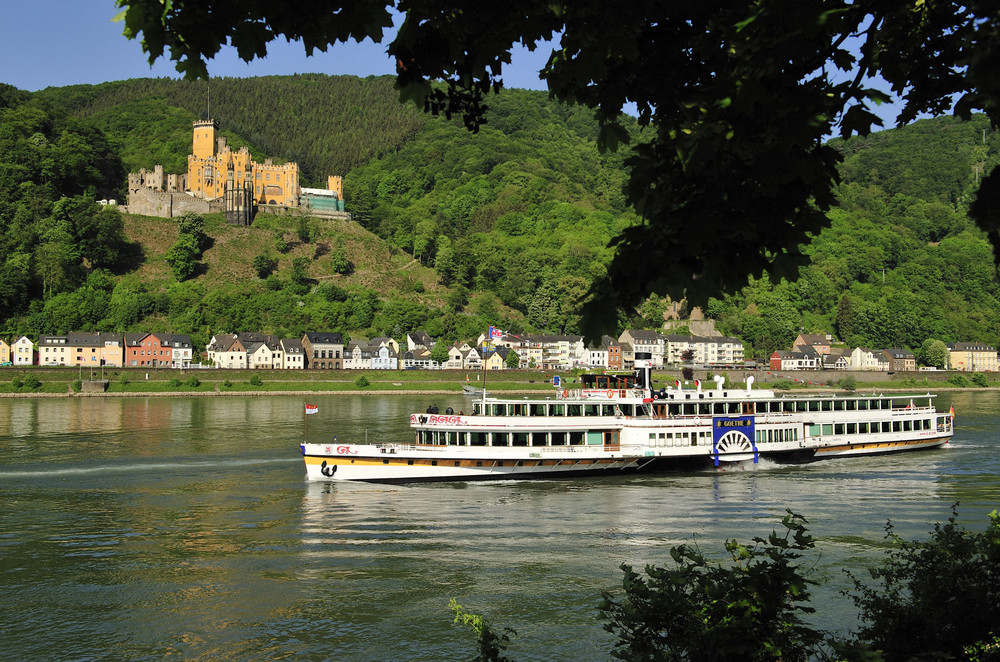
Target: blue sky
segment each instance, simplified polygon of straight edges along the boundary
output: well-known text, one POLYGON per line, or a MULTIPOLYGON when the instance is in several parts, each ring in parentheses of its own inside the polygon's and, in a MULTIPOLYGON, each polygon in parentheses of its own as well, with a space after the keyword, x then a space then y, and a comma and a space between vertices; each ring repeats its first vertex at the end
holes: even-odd
MULTIPOLYGON (((171 61, 162 58, 151 68, 138 41, 126 39, 121 33, 123 25, 110 21, 118 12, 114 0, 35 0, 15 2, 8 0, 3 2, 4 36, 0 41, 0 81, 25 90, 34 91, 50 86, 85 84, 144 77, 179 77, 171 61)), ((210 76, 244 77, 299 73, 350 74, 361 76, 395 73, 392 62, 385 51, 386 46, 372 43, 340 44, 312 57, 306 57, 302 46, 278 40, 269 45, 269 57, 248 64, 238 58, 234 49, 226 48, 208 64, 210 76)), ((533 89, 545 89, 538 77, 549 51, 531 53, 523 50, 516 52, 512 66, 505 68, 505 86, 533 89)))

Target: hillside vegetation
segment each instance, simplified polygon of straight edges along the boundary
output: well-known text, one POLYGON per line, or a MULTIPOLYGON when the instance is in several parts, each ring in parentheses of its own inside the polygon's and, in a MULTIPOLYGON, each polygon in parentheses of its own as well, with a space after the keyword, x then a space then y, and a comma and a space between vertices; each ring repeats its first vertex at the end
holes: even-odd
MULTIPOLYGON (((6 185, 0 201, 0 239, 5 249, 0 277, 0 318, 7 334, 84 330, 164 330, 191 334, 198 344, 212 331, 258 330, 294 336, 307 329, 329 329, 357 335, 402 334, 417 327, 452 340, 474 336, 493 323, 515 331, 578 332, 580 303, 594 277, 604 272, 612 251, 607 245, 622 228, 641 222, 625 202, 628 151, 601 155, 595 145, 597 125, 585 109, 552 103, 544 93, 508 90, 493 100, 487 123, 476 136, 456 121, 427 117, 398 101, 389 79, 313 75, 187 82, 158 79, 55 88, 31 94, 5 87, 0 92, 0 177, 6 185), (323 184, 326 173, 342 172, 353 222, 259 217, 251 228, 232 228, 216 217, 203 219, 207 243, 189 270, 175 268, 178 221, 127 216, 116 225, 109 211, 86 201, 123 192, 125 171, 162 163, 168 172, 184 171, 193 119, 204 115, 210 86, 212 112, 233 146, 247 145, 255 156, 299 161, 305 180, 323 184)), ((835 144, 844 155, 839 207, 831 212, 831 225, 805 249, 813 261, 795 282, 756 282, 712 301, 707 309, 725 333, 738 335, 759 355, 788 346, 798 332, 833 332, 852 345, 919 347, 927 338, 999 342, 1000 294, 988 242, 964 215, 978 174, 998 160, 1000 140, 983 117, 966 124, 944 117, 835 144)), ((667 303, 654 297, 636 311, 621 311, 618 325, 658 329, 667 303)))

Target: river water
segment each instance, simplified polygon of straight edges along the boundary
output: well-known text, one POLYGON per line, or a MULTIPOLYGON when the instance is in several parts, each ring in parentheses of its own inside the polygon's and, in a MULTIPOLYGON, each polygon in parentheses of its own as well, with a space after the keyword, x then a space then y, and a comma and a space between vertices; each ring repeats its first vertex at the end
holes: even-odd
MULTIPOLYGON (((945 449, 871 458, 839 459, 802 466, 571 480, 401 486, 307 484, 298 445, 302 439, 408 439, 407 415, 430 405, 430 398, 315 396, 320 413, 306 417, 300 397, 53 398, 0 400, 0 651, 6 660, 159 660, 163 658, 217 660, 420 660, 471 659, 475 637, 450 621, 449 598, 517 633, 508 653, 517 660, 609 659, 609 637, 595 616, 601 592, 620 587, 621 565, 669 564, 669 547, 693 542, 710 555, 721 556, 723 540, 768 535, 788 508, 807 517, 818 548, 808 558, 820 624, 843 634, 855 626, 853 606, 838 592, 850 585, 843 568, 865 577, 864 567, 883 558, 886 520, 903 536, 925 538, 933 522, 947 519, 953 503, 960 500, 959 520, 971 528, 984 529, 987 513, 1000 505, 1000 394, 962 392, 937 398, 939 408, 956 407, 957 435, 945 449)), ((470 408, 467 399, 438 396, 438 407, 470 408)))

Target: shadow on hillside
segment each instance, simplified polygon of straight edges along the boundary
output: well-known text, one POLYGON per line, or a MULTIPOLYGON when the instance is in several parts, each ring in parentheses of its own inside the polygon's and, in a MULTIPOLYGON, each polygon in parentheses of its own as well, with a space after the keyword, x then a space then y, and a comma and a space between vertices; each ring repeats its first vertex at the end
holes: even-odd
POLYGON ((112 266, 110 270, 116 275, 123 275, 129 272, 136 270, 144 264, 146 260, 146 256, 140 243, 136 242, 126 242, 119 252, 118 258, 112 266))

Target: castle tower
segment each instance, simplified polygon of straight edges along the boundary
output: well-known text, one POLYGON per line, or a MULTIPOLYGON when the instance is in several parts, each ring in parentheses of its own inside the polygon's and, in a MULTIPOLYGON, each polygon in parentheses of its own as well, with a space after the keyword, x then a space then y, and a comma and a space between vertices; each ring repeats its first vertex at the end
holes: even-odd
POLYGON ((197 120, 193 122, 193 140, 192 155, 196 158, 201 159, 205 159, 213 157, 217 155, 218 123, 210 119, 208 120, 197 120))

